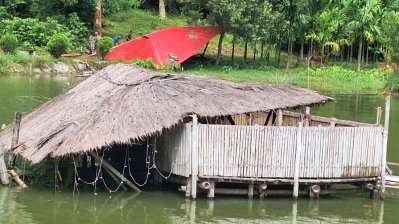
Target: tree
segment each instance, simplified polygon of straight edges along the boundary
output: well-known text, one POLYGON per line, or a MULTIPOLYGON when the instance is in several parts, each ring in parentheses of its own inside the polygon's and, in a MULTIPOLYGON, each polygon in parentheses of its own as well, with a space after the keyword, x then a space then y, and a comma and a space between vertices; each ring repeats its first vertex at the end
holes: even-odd
POLYGON ((399 12, 395 11, 385 11, 382 17, 381 25, 382 23, 381 29, 380 40, 384 47, 383 51, 385 59, 388 63, 392 61, 392 57, 394 50, 398 49, 399 43, 399 26, 398 28, 399 20, 399 12))
POLYGON ((166 13, 165 4, 165 0, 159 0, 159 15, 162 20, 166 18, 166 13))
POLYGON ((367 41, 374 41, 376 36, 378 36, 380 32, 379 24, 379 20, 381 13, 381 0, 355 0, 352 4, 352 11, 354 15, 351 22, 348 23, 348 25, 354 33, 355 37, 358 38, 359 43, 358 50, 358 63, 357 70, 359 71, 361 70, 362 60, 364 53, 363 44, 367 41))

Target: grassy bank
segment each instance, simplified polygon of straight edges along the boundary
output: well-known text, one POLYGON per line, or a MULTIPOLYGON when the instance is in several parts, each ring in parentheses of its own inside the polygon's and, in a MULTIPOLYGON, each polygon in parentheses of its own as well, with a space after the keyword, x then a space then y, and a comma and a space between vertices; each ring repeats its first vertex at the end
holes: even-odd
MULTIPOLYGON (((377 93, 382 91, 387 85, 389 79, 391 81, 392 71, 384 70, 377 70, 375 65, 371 64, 362 71, 355 72, 356 64, 349 64, 331 63, 326 67, 322 66, 314 67, 308 72, 306 62, 299 62, 298 57, 293 57, 290 69, 286 71, 285 66, 286 58, 283 53, 279 64, 272 56, 269 62, 260 59, 260 53, 256 54, 254 62, 253 58, 254 56, 251 45, 249 46, 248 59, 245 63, 243 59, 243 43, 239 43, 236 47, 236 58, 235 63, 231 62, 231 58, 232 38, 228 34, 224 42, 222 65, 214 66, 212 61, 215 57, 218 38, 214 38, 207 49, 206 56, 211 61, 203 61, 192 64, 188 63, 183 64, 181 68, 181 73, 196 75, 202 75, 220 78, 236 82, 251 82, 281 84, 290 84, 313 89, 325 92, 344 93, 377 93)), ((105 20, 105 34, 111 36, 119 33, 124 34, 133 29, 135 37, 151 32, 155 30, 173 25, 187 25, 184 17, 170 15, 164 20, 160 20, 156 12, 137 10, 131 10, 117 14, 105 20)), ((268 52, 273 56, 275 52, 268 52)))
POLYGON ((288 70, 276 68, 265 64, 251 65, 246 65, 234 64, 232 65, 215 66, 213 65, 197 65, 184 70, 184 73, 195 75, 202 75, 220 78, 236 82, 252 82, 278 84, 292 84, 294 85, 326 92, 341 93, 379 93, 386 87, 390 76, 394 75, 392 71, 387 70, 367 69, 359 72, 336 65, 325 67, 313 68, 308 71, 307 67, 291 68, 288 70))

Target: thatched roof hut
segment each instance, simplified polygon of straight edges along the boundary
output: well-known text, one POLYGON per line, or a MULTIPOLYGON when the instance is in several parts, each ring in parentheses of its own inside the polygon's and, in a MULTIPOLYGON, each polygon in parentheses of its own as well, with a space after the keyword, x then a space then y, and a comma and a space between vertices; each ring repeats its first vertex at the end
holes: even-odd
MULTIPOLYGON (((22 119, 18 145, 11 151, 37 164, 48 156, 55 157, 85 152, 116 144, 126 143, 159 133, 181 122, 191 114, 196 114, 201 117, 212 117, 239 114, 260 111, 268 111, 273 109, 286 108, 322 103, 330 99, 313 91, 287 85, 247 84, 238 84, 212 78, 163 73, 145 69, 132 65, 117 64, 109 66, 79 84, 62 95, 51 100, 35 110, 24 115, 22 119)), ((12 127, 8 126, 0 135, 0 144, 6 149, 10 147, 12 135, 12 127)))

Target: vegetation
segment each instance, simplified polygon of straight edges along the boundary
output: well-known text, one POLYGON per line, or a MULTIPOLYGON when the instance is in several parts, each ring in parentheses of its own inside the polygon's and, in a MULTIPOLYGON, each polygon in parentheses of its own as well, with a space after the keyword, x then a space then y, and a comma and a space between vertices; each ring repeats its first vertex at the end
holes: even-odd
POLYGON ((63 54, 67 52, 70 46, 70 41, 67 36, 66 36, 63 34, 54 34, 50 39, 47 45, 48 50, 51 55, 56 58, 58 58, 63 54))
MULTIPOLYGON (((111 37, 120 33, 124 35, 132 29, 134 37, 171 25, 219 25, 223 30, 220 40, 213 40, 208 47, 207 53, 218 66, 200 64, 192 67, 185 65, 177 70, 183 69, 190 74, 208 74, 238 81, 246 80, 279 83, 289 83, 307 86, 318 89, 333 86, 341 88, 349 88, 344 92, 363 91, 381 89, 385 85, 389 88, 393 86, 397 75, 387 70, 382 72, 376 70, 377 65, 373 64, 382 61, 391 63, 397 61, 399 41, 399 2, 395 1, 369 0, 337 1, 317 0, 285 1, 275 0, 170 0, 166 1, 132 0, 56 0, 52 1, 40 0, 21 0, 15 1, 0 2, 0 38, 10 35, 17 37, 19 49, 36 49, 42 54, 51 53, 47 45, 51 37, 58 33, 70 39, 71 51, 83 53, 87 45, 87 38, 90 30, 98 30, 105 36, 111 37), (306 55, 328 55, 330 59, 334 59, 334 67, 323 65, 308 72, 306 59, 306 55)), ((149 62, 139 62, 134 63, 149 67, 149 62)), ((99 43, 98 47, 106 50, 104 43, 99 43)))
POLYGON ((99 54, 103 60, 105 56, 106 56, 113 46, 113 42, 111 38, 109 37, 102 37, 98 42, 98 48, 99 54))
POLYGON ((16 51, 18 47, 18 40, 16 36, 11 34, 6 34, 8 35, 4 35, 0 40, 0 46, 3 51, 9 54, 14 54, 16 51))

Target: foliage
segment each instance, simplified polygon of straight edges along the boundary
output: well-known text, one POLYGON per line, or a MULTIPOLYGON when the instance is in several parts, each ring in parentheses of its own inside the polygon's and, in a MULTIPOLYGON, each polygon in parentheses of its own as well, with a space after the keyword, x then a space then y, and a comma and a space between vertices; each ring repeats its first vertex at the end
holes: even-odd
POLYGON ((67 52, 70 47, 70 41, 68 37, 66 35, 62 34, 54 34, 50 39, 47 45, 48 50, 53 57, 58 58, 63 54, 67 52))
POLYGON ((46 46, 51 37, 55 34, 63 33, 73 39, 71 34, 66 32, 70 29, 65 26, 57 22, 56 20, 49 18, 45 21, 41 21, 37 19, 29 18, 26 19, 16 18, 4 20, 0 24, 0 34, 12 34, 16 36, 21 44, 25 47, 29 48, 40 47, 46 46))
POLYGON ((109 37, 102 37, 98 42, 99 43, 97 45, 99 54, 103 60, 105 56, 106 56, 113 46, 113 42, 111 38, 109 37))
POLYGON ((132 64, 134 64, 140 66, 144 68, 153 69, 155 69, 155 67, 152 60, 151 59, 143 60, 138 59, 134 59, 133 61, 132 59, 132 64))
POLYGON ((16 52, 18 45, 18 40, 16 36, 15 35, 7 34, 0 38, 0 46, 3 51, 9 54, 13 54, 16 52))

